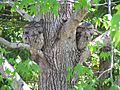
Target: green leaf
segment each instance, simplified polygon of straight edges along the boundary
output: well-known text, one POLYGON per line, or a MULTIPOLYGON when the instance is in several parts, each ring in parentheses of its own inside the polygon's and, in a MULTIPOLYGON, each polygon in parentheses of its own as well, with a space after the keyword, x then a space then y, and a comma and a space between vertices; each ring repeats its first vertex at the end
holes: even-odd
POLYGON ((29 4, 29 0, 22 0, 21 3, 21 5, 26 6, 29 4))
POLYGON ((119 19, 120 15, 120 14, 116 14, 112 17, 111 24, 111 31, 112 29, 119 30, 120 28, 120 23, 119 25, 120 21, 120 17, 119 19))
POLYGON ((96 21, 96 25, 99 26, 101 25, 102 19, 103 18, 98 18, 96 21))
POLYGON ((40 6, 41 10, 39 11, 42 13, 46 13, 49 9, 49 4, 48 6, 49 2, 48 4, 44 1, 41 1, 40 6))
POLYGON ((0 77, 0 81, 3 81, 3 78, 1 74, 0 77))
POLYGON ((36 6, 34 5, 32 5, 28 8, 30 9, 30 13, 36 15, 36 6))
POLYGON ((16 10, 16 5, 13 5, 11 9, 11 12, 15 12, 16 10))
POLYGON ((59 5, 57 4, 55 4, 52 10, 53 14, 55 14, 57 16, 58 15, 58 11, 59 5))
POLYGON ((9 83, 10 85, 13 81, 13 78, 7 78, 8 85, 9 83))
POLYGON ((11 74, 12 73, 10 69, 6 69, 5 71, 7 74, 11 74))
POLYGON ((74 85, 74 90, 78 90, 78 86, 74 85))
POLYGON ((120 14, 120 5, 118 5, 114 8, 118 11, 117 12, 116 14, 120 14))
POLYGON ((39 65, 35 64, 32 64, 31 67, 32 71, 36 72, 40 71, 40 69, 39 65))
POLYGON ((101 52, 100 55, 100 57, 105 59, 109 57, 110 57, 111 53, 109 52, 101 52))
POLYGON ((112 18, 113 17, 109 14, 105 14, 107 15, 104 15, 103 20, 103 25, 106 29, 107 30, 108 30, 111 24, 110 23, 110 22, 112 18))
POLYGON ((74 9, 75 7, 75 11, 76 10, 80 9, 80 3, 79 2, 75 2, 74 9))
POLYGON ((67 81, 71 81, 70 80, 73 75, 72 71, 72 67, 68 66, 67 69, 67 76, 66 77, 67 81))
POLYGON ((27 0, 28 2, 33 3, 36 1, 34 0, 27 0))
POLYGON ((100 0, 93 0, 93 2, 94 4, 98 4, 100 0))
POLYGON ((120 30, 116 30, 116 32, 113 38, 113 42, 115 42, 115 47, 120 43, 120 39, 117 38, 120 38, 120 30))
POLYGON ((0 64, 1 66, 4 60, 1 58, 0 59, 0 64))
POLYGON ((78 90, 84 90, 82 86, 80 84, 78 87, 78 90))
POLYGON ((86 0, 79 0, 75 2, 74 6, 75 10, 82 9, 89 6, 89 2, 86 0))
POLYGON ((120 90, 120 87, 118 85, 114 85, 110 87, 110 90, 120 90))
POLYGON ((113 40, 113 44, 114 42, 116 47, 120 42, 120 40, 117 38, 120 38, 120 17, 119 19, 120 15, 120 14, 115 14, 112 18, 111 22, 111 26, 110 30, 111 30, 110 34, 113 40))
POLYGON ((5 54, 6 54, 7 51, 3 48, 0 48, 0 53, 5 54))
POLYGON ((87 4, 87 0, 80 0, 80 1, 82 4, 83 8, 87 6, 88 2, 87 4))
POLYGON ((96 45, 92 43, 89 43, 88 47, 93 54, 97 49, 98 45, 97 47, 97 43, 96 45))
POLYGON ((5 7, 4 6, 3 4, 0 4, 0 10, 5 7))
POLYGON ((6 85, 5 85, 1 87, 0 90, 12 90, 10 86, 6 85))
POLYGON ((91 76, 93 76, 93 71, 92 70, 88 70, 87 73, 91 76))
POLYGON ((74 73, 75 71, 79 76, 83 74, 84 72, 83 67, 79 64, 77 64, 74 69, 74 73))
POLYGON ((72 67, 70 66, 67 67, 67 72, 71 71, 72 69, 72 67))
POLYGON ((9 61, 11 64, 15 64, 16 62, 14 58, 10 58, 9 61))
POLYGON ((87 84, 84 88, 84 90, 89 90, 87 89, 91 90, 95 90, 95 88, 94 88, 90 85, 87 84))

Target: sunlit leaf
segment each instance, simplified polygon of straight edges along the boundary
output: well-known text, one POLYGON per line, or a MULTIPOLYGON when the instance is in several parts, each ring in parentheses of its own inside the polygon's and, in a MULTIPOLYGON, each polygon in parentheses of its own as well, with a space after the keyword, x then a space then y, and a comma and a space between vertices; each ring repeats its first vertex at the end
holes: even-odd
POLYGON ((112 17, 111 24, 111 31, 112 29, 119 30, 120 28, 120 17, 119 19, 120 15, 120 14, 116 14, 112 17))
POLYGON ((71 81, 70 80, 73 74, 72 71, 72 69, 69 65, 67 68, 67 76, 66 77, 67 81, 71 81))
POLYGON ((120 90, 120 87, 118 85, 114 85, 110 87, 110 90, 120 90))
POLYGON ((0 64, 1 66, 4 60, 1 58, 0 59, 0 64))
POLYGON ((77 90, 84 90, 82 86, 80 85, 79 85, 77 90))
POLYGON ((120 5, 118 5, 114 8, 118 11, 117 12, 116 14, 120 14, 120 5))
POLYGON ((87 89, 92 90, 97 90, 90 85, 86 85, 84 88, 84 90, 89 90, 87 89))
POLYGON ((112 19, 111 22, 111 34, 110 32, 112 39, 113 37, 113 41, 115 44, 116 47, 120 41, 118 38, 120 38, 120 17, 119 19, 120 15, 120 14, 115 14, 112 19))
POLYGON ((93 3, 98 4, 100 0, 93 0, 93 3))
POLYGON ((3 4, 0 4, 0 10, 5 7, 4 6, 3 4))

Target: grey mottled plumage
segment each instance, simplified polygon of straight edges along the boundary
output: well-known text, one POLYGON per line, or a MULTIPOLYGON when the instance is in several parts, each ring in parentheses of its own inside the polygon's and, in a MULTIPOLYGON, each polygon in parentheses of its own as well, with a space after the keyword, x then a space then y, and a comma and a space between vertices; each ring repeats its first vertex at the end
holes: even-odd
POLYGON ((78 50, 84 50, 86 47, 89 41, 91 41, 91 37, 93 33, 93 30, 94 28, 92 24, 85 22, 81 23, 77 28, 76 33, 76 42, 78 50))
POLYGON ((31 48, 30 50, 32 58, 36 63, 39 63, 39 60, 44 58, 43 55, 41 55, 38 53, 42 51, 41 50, 44 44, 43 29, 44 29, 43 26, 43 22, 41 21, 39 22, 32 22, 27 24, 24 28, 23 35, 23 39, 24 43, 29 44, 31 48))
POLYGON ((43 31, 43 27, 41 23, 35 22, 33 22, 28 24, 24 27, 23 38, 24 43, 29 44, 32 48, 36 49, 40 49, 39 50, 43 47, 44 43, 43 31))

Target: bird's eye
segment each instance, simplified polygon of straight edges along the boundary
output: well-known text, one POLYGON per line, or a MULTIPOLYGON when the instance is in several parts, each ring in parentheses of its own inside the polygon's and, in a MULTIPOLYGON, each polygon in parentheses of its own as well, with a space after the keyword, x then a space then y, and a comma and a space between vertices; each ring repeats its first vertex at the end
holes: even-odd
POLYGON ((39 34, 41 34, 41 31, 38 31, 39 34))
POLYGON ((27 32, 26 30, 25 34, 29 34, 28 30, 27 32))
POLYGON ((28 37, 25 37, 25 41, 27 38, 28 37))

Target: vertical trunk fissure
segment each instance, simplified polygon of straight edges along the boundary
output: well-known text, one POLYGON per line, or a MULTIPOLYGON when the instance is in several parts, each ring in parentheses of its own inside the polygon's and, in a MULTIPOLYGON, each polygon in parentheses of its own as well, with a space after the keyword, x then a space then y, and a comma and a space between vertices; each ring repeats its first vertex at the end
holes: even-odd
MULTIPOLYGON (((60 7, 59 16, 56 16, 54 15, 50 12, 45 13, 40 16, 40 20, 44 20, 43 21, 40 26, 40 28, 39 29, 33 26, 30 28, 27 29, 30 29, 29 32, 29 33, 34 33, 36 29, 36 33, 38 34, 40 32, 37 32, 38 29, 41 31, 40 35, 36 36, 36 38, 31 34, 30 35, 28 38, 29 39, 30 37, 31 41, 30 40, 31 47, 35 48, 33 53, 31 50, 31 52, 34 56, 35 59, 37 59, 38 62, 42 70, 41 71, 39 78, 39 90, 68 90, 68 87, 70 82, 67 82, 66 77, 67 72, 66 71, 67 67, 70 66, 73 68, 79 61, 80 56, 80 52, 77 50, 76 43, 76 30, 77 26, 82 19, 83 19, 84 15, 82 16, 82 14, 85 14, 84 10, 80 10, 79 15, 77 15, 77 18, 75 18, 76 14, 71 16, 72 12, 72 8, 73 2, 69 2, 71 1, 69 0, 63 3, 63 1, 62 0, 58 3, 60 3, 60 7), (41 47, 40 48, 36 46, 36 48, 34 45, 35 42, 34 39, 38 39, 38 46, 41 45, 41 47), (38 58, 35 57, 38 56, 37 52, 38 50, 42 51, 39 53, 43 54, 42 57, 39 55, 40 57, 38 58), (44 41, 42 45, 39 42, 41 38, 40 39, 38 37, 40 36, 40 37, 44 37, 43 39, 44 41), (82 17, 79 21, 78 19, 81 17, 82 17), (34 29, 31 30, 32 27, 34 29), (31 43, 32 41, 33 43, 31 43), (71 18, 72 17, 74 18, 71 18), (42 65, 43 64, 45 65, 42 65)), ((72 1, 74 0, 70 0, 72 1)))

